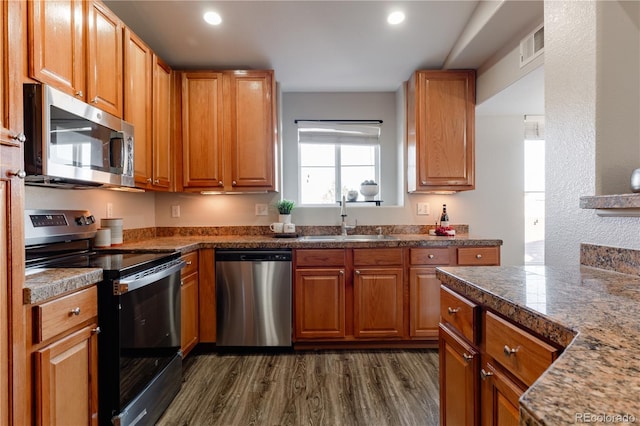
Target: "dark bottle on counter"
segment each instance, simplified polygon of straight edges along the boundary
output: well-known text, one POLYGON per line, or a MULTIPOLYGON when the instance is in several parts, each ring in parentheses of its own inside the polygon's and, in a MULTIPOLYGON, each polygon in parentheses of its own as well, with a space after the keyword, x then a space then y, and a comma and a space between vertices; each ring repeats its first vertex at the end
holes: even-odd
POLYGON ((449 225, 449 218, 446 209, 446 204, 443 204, 443 208, 440 220, 440 226, 443 227, 448 227, 449 225))

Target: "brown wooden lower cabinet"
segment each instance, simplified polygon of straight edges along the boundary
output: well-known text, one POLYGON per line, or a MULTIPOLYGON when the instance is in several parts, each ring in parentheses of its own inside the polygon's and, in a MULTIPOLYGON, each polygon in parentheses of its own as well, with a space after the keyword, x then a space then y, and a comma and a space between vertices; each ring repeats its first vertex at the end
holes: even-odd
POLYGON ((410 337, 415 338, 425 338, 436 339, 438 336, 438 326, 440 319, 440 302, 439 298, 440 286, 440 282, 435 275, 435 268, 411 267, 409 270, 409 297, 410 303, 409 307, 410 315, 410 337))
POLYGON ((345 338, 345 268, 332 268, 330 269, 299 269, 295 271, 294 302, 295 331, 294 335, 296 339, 345 338))
POLYGON ((403 337, 403 268, 359 268, 354 271, 354 304, 353 308, 354 318, 354 337, 363 338, 376 338, 403 337))
POLYGON ((98 420, 97 410, 98 406, 97 369, 97 335, 95 331, 97 324, 92 324, 35 352, 35 370, 36 424, 43 425, 98 425, 98 420))
POLYGON ((199 341, 199 285, 198 262, 198 250, 184 255, 181 258, 186 262, 186 266, 181 272, 181 348, 184 358, 196 346, 199 341))
POLYGON ((481 377, 481 392, 480 396, 481 402, 482 426, 518 426, 519 422, 519 399, 526 389, 512 379, 495 363, 487 360, 484 356, 480 373, 481 377))
POLYGON ((98 358, 97 289, 95 285, 67 295, 24 308, 28 311, 26 329, 29 330, 27 350, 33 361, 27 373, 27 382, 31 385, 30 400, 33 406, 29 414, 35 416, 30 420, 26 420, 24 424, 53 425, 98 425, 98 358))
POLYGON ((440 365, 440 401, 441 425, 462 425, 507 426, 519 424, 519 398, 534 381, 547 369, 560 353, 562 349, 542 340, 520 326, 475 303, 447 288, 441 287, 441 310, 447 312, 451 310, 453 318, 449 321, 443 316, 439 331, 440 365), (468 339, 478 341, 476 345, 468 339))
POLYGON ((463 426, 479 425, 479 378, 480 354, 478 349, 452 329, 446 325, 440 324, 439 348, 440 388, 440 425, 463 426))

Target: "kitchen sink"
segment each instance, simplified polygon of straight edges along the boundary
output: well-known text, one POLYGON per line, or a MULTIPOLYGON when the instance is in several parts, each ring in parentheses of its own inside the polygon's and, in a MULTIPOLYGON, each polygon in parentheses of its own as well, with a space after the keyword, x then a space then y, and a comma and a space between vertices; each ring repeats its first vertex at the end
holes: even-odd
POLYGON ((375 241, 394 241, 399 239, 395 236, 387 235, 354 235, 356 234, 344 236, 340 235, 319 235, 305 236, 301 237, 301 241, 319 241, 317 242, 326 241, 358 241, 362 242, 375 241))

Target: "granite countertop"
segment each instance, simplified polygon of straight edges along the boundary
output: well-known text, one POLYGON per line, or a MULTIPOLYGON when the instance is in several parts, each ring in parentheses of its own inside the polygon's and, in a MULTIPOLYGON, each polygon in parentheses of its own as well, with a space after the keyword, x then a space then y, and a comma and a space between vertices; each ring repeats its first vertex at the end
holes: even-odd
POLYGON ((368 241, 311 241, 305 240, 301 237, 295 238, 276 238, 271 235, 238 235, 208 236, 204 235, 160 237, 132 242, 113 248, 127 250, 166 251, 175 250, 184 253, 202 248, 293 248, 338 248, 355 247, 364 248, 387 247, 437 247, 460 246, 502 246, 502 240, 485 238, 461 234, 454 237, 443 237, 420 234, 393 234, 394 240, 368 241))
POLYGON ((564 267, 536 266, 516 267, 439 267, 436 274, 443 284, 566 348, 560 356, 520 399, 521 425, 555 425, 581 423, 629 423, 640 421, 640 320, 636 314, 640 303, 640 277, 586 266, 564 267))
MULTIPOLYGON (((489 246, 502 245, 502 240, 471 237, 466 233, 453 237, 440 237, 421 234, 398 234, 396 240, 369 241, 365 242, 355 241, 306 241, 300 238, 275 238, 271 235, 236 235, 214 236, 201 235, 160 237, 127 243, 123 245, 111 247, 112 250, 125 250, 155 252, 178 251, 184 254, 202 248, 334 248, 357 247, 367 248, 376 247, 413 247, 480 246, 489 246)), ((87 268, 49 268, 27 275, 23 292, 24 304, 37 303, 95 283, 102 280, 102 270, 87 268)))
POLYGON ((26 276, 25 283, 23 290, 23 298, 24 304, 35 304, 69 292, 76 291, 102 281, 103 277, 103 273, 102 269, 96 268, 45 268, 36 270, 26 276))

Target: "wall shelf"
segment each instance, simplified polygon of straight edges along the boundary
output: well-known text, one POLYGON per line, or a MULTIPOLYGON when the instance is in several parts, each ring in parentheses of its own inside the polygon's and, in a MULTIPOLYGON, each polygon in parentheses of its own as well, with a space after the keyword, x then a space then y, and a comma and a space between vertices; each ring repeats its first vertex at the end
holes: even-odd
POLYGON ((580 209, 595 209, 598 216, 607 217, 640 217, 640 194, 632 193, 634 194, 618 194, 608 195, 586 196, 580 197, 580 209))
MULTIPOLYGON (((361 201, 355 200, 357 201, 346 201, 346 203, 354 204, 361 203, 375 203, 376 206, 380 206, 383 201, 384 200, 359 200, 361 201)), ((341 206, 342 204, 342 202, 341 201, 337 201, 338 205, 341 206)))

